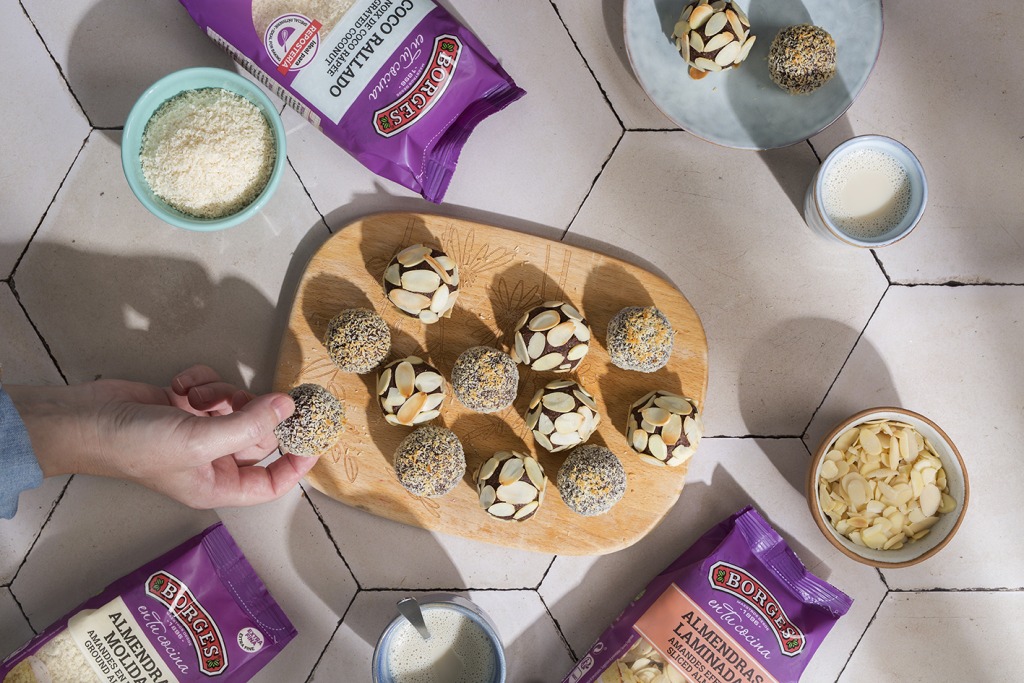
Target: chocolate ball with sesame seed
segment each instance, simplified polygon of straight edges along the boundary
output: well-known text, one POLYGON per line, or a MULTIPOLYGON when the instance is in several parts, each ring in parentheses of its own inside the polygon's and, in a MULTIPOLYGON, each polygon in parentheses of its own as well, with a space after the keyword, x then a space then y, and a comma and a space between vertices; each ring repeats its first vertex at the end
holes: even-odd
POLYGON ((674 331, 667 317, 655 306, 643 307, 632 306, 622 309, 613 317, 608 326, 606 342, 611 362, 618 367, 628 370, 650 373, 658 370, 668 363, 673 347, 674 331))
POLYGON ((456 397, 468 408, 478 412, 489 413, 498 411, 508 407, 514 402, 518 390, 519 374, 516 362, 507 354, 491 347, 478 346, 467 349, 459 356, 452 370, 451 383, 456 397))
POLYGON ((328 354, 337 367, 344 371, 361 374, 370 372, 386 359, 391 349, 391 334, 386 322, 373 310, 362 308, 352 308, 343 311, 329 322, 324 341, 328 354))
POLYGON ((834 77, 837 66, 837 55, 836 44, 832 36, 822 28, 811 24, 801 24, 781 29, 771 43, 767 59, 770 79, 781 88, 791 94, 804 95, 812 93, 834 77))
POLYGON ((556 483, 562 499, 569 508, 583 516, 594 516, 606 513, 623 498, 626 488, 626 473, 619 459, 606 447, 591 444, 587 444, 574 448, 558 471, 556 483))
POLYGON ((281 452, 308 457, 316 457, 327 451, 337 443, 344 429, 345 413, 343 404, 326 389, 316 384, 306 383, 293 388, 289 393, 295 404, 295 412, 275 428, 275 435, 279 441, 281 452))
POLYGON ((428 425, 416 428, 399 444, 394 457, 394 468, 398 479, 402 486, 415 495, 427 497, 440 497, 451 491, 465 475, 466 463, 463 447, 457 436, 450 429, 428 425))

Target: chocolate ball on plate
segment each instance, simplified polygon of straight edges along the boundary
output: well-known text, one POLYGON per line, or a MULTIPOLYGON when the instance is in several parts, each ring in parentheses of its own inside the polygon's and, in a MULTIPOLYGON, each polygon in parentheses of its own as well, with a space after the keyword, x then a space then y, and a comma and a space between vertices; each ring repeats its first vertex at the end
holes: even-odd
POLYGON ((388 424, 410 426, 427 422, 435 418, 439 415, 441 405, 447 393, 447 384, 438 370, 417 356, 411 356, 390 362, 379 372, 377 386, 377 400, 388 424))
POLYGON ((583 516, 596 516, 607 512, 622 499, 626 488, 626 474, 619 459, 606 447, 588 444, 577 447, 570 453, 558 472, 556 483, 563 500, 570 509, 583 516))
POLYGON ((601 420, 594 398, 579 384, 572 380, 556 380, 549 383, 535 394, 525 415, 526 424, 540 445, 550 452, 558 452, 585 442, 591 437, 601 420))
POLYGON ((383 286, 389 301, 405 314, 427 324, 435 323, 442 317, 449 317, 457 299, 460 278, 457 264, 444 252, 431 246, 416 244, 403 249, 389 262, 383 277, 383 286))
POLYGON ((530 367, 536 371, 568 372, 576 368, 588 352, 591 331, 584 318, 575 307, 563 301, 549 301, 528 311, 517 324, 512 355, 513 359, 530 367))
POLYGON ((771 44, 768 56, 769 75, 773 82, 791 94, 809 94, 828 82, 835 75, 837 54, 835 41, 829 33, 820 27, 808 23, 784 28, 778 32, 771 44))
POLYGON ((673 30, 672 37, 680 54, 689 66, 689 75, 694 79, 701 79, 709 73, 735 68, 747 58, 756 39, 750 32, 750 21, 738 4, 729 0, 700 0, 691 3, 684 8, 673 30))
POLYGON ((453 368, 451 380, 455 396, 468 408, 478 412, 489 413, 501 410, 512 404, 517 395, 519 376, 518 368, 514 360, 507 354, 491 347, 478 346, 467 349, 459 356, 453 368))
POLYGON ((328 354, 337 367, 344 371, 361 374, 370 372, 386 359, 391 349, 391 334, 386 322, 373 310, 362 308, 352 308, 343 311, 329 322, 324 341, 328 354))
POLYGON ((653 306, 643 307, 632 306, 624 308, 615 315, 609 323, 607 335, 607 346, 611 362, 619 368, 649 373, 657 371, 668 363, 673 347, 674 331, 668 319, 660 310, 653 306))
POLYGON ((686 462, 695 452, 703 433, 703 424, 695 400, 659 389, 649 393, 631 405, 627 419, 627 440, 632 448, 644 461, 654 465, 675 467, 686 462))
POLYGON ((415 428, 399 445, 394 455, 394 468, 398 479, 402 486, 415 495, 426 497, 437 497, 445 495, 455 487, 465 474, 466 462, 463 447, 457 436, 452 431, 445 428, 429 425, 415 428))
POLYGON ((543 502, 548 480, 539 462, 532 456, 513 451, 503 451, 497 453, 484 463, 476 474, 477 490, 481 506, 492 516, 507 521, 524 521, 532 517, 543 502))
POLYGON ((339 439, 344 427, 345 413, 343 404, 326 389, 316 384, 306 383, 293 388, 289 393, 295 404, 295 412, 275 428, 275 436, 279 439, 280 451, 308 457, 316 457, 333 447, 339 439))

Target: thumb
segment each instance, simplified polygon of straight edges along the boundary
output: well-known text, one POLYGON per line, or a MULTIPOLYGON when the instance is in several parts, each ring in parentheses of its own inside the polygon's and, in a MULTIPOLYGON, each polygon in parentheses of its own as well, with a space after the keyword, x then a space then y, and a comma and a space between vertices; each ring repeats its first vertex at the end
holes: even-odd
POLYGON ((257 446, 271 450, 277 445, 274 428, 294 412, 294 402, 289 395, 276 393, 260 396, 247 403, 238 410, 226 415, 204 417, 192 416, 188 419, 189 429, 184 455, 192 465, 206 464, 222 456, 235 453, 244 449, 257 446))

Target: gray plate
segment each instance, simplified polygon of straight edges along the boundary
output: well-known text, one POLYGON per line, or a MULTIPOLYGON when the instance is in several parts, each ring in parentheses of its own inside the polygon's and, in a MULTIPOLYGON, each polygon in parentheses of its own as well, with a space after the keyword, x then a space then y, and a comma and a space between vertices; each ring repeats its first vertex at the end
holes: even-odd
POLYGON ((690 79, 687 67, 671 39, 672 30, 688 0, 624 0, 625 43, 633 70, 652 101, 677 125, 700 138, 729 147, 758 150, 781 147, 800 142, 824 129, 848 108, 864 86, 878 55, 882 37, 882 0, 741 0, 740 7, 746 11, 757 39, 747 59, 736 69, 710 74, 701 80, 690 79), (837 44, 837 75, 811 95, 789 95, 769 80, 766 58, 772 39, 781 28, 801 23, 813 23, 830 32, 837 44))

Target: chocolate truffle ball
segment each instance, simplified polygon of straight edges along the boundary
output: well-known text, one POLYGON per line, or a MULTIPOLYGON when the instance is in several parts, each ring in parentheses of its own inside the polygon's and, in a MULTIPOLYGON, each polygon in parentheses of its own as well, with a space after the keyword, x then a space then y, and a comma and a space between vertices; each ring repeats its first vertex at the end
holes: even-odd
POLYGON ((690 78, 699 79, 710 73, 734 68, 746 59, 756 39, 750 32, 750 21, 738 4, 729 0, 701 0, 691 3, 684 8, 673 30, 672 37, 680 54, 688 65, 690 78))
POLYGON ((427 425, 416 428, 399 444, 394 457, 394 469, 401 485, 416 496, 437 497, 445 495, 453 489, 465 474, 466 462, 463 447, 457 436, 450 430, 440 427, 427 425))
POLYGON ((650 373, 664 367, 669 361, 673 345, 674 331, 666 316, 654 306, 648 307, 627 307, 618 312, 608 324, 607 346, 611 361, 615 365, 624 369, 650 373))
POLYGON ((351 308, 343 311, 329 322, 324 341, 328 354, 332 360, 341 370, 360 374, 370 372, 385 360, 391 349, 391 334, 386 322, 373 310, 362 308, 351 308))
POLYGON ((548 481, 539 462, 532 456, 513 451, 503 451, 497 453, 483 464, 475 476, 480 505, 492 516, 507 521, 524 521, 532 517, 543 502, 548 481))
POLYGON ((703 433, 702 421, 695 400, 659 389, 649 393, 631 405, 627 421, 627 441, 646 463, 662 466, 677 466, 687 461, 695 452, 703 433))
POLYGON ((385 418, 389 424, 410 426, 430 421, 439 415, 441 405, 447 393, 447 384, 438 370, 418 357, 410 356, 390 363, 379 372, 377 386, 377 399, 385 418))
POLYGON ((623 497, 626 487, 626 474, 618 458, 608 449, 601 446, 587 444, 572 450, 558 472, 556 483, 563 500, 569 508, 583 516, 595 516, 607 512, 623 497))
POLYGON ((558 452, 575 446, 588 440, 599 424, 601 418, 594 399, 583 387, 573 380, 557 380, 549 383, 534 395, 525 416, 527 427, 531 429, 538 443, 550 452, 558 452))
POLYGON ((536 371, 546 371, 567 372, 575 369, 589 351, 590 329, 586 321, 575 307, 562 301, 549 301, 528 311, 517 324, 512 355, 513 359, 530 367, 536 371))
POLYGON ((770 47, 768 57, 769 75, 773 82, 791 94, 809 94, 826 83, 835 75, 837 54, 835 42, 831 35, 820 27, 808 24, 801 24, 784 28, 775 36, 770 47))
POLYGON ((435 323, 442 317, 449 317, 458 297, 459 273, 457 265, 449 256, 439 249, 421 244, 416 244, 403 249, 389 262, 383 277, 383 287, 388 298, 400 311, 427 324, 435 323))
POLYGON ((517 393, 519 377, 517 365, 509 355, 491 347, 477 346, 466 350, 458 358, 453 368, 451 380, 455 396, 468 408, 478 412, 489 413, 504 409, 513 403, 517 393))
POLYGON ((326 389, 316 384, 306 383, 295 387, 289 392, 295 403, 295 412, 275 428, 275 436, 279 439, 280 451, 308 457, 316 457, 333 447, 339 439, 344 428, 345 414, 343 404, 326 389))

